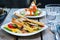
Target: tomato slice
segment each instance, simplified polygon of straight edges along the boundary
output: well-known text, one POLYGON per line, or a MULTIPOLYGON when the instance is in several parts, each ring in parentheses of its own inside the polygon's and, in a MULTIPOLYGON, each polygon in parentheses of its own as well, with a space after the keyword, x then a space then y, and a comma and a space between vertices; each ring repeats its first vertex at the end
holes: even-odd
POLYGON ((33 12, 36 12, 37 8, 36 6, 33 6, 33 12))
POLYGON ((9 28, 14 28, 12 24, 11 23, 9 24, 8 25, 9 28))
POLYGON ((30 16, 34 15, 32 14, 33 10, 32 8, 28 11, 30 11, 30 16))

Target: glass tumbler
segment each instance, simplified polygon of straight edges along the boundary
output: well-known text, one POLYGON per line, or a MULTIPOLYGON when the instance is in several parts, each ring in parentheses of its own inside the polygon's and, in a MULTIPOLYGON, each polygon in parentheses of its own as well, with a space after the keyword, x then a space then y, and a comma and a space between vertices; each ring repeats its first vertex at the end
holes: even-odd
POLYGON ((60 31, 59 29, 57 32, 57 28, 58 30, 60 26, 59 24, 57 25, 58 22, 60 22, 60 4, 47 4, 49 5, 45 5, 46 13, 46 23, 51 31, 51 32, 55 34, 54 38, 55 36, 55 39, 59 39, 59 36, 57 35, 58 33, 58 31, 60 31))
MULTIPOLYGON (((54 22, 57 21, 58 21, 58 17, 60 14, 60 4, 49 4, 45 6, 46 12, 46 21, 48 24, 52 24, 52 25, 56 23, 54 22)), ((50 26, 51 26, 51 25, 50 25, 50 26)))

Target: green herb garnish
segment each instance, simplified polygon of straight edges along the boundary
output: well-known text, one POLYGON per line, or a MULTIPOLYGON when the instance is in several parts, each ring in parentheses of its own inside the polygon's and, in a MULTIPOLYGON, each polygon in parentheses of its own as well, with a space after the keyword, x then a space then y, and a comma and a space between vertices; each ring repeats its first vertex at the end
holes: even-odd
POLYGON ((13 24, 14 29, 15 28, 17 28, 19 27, 15 24, 13 24))

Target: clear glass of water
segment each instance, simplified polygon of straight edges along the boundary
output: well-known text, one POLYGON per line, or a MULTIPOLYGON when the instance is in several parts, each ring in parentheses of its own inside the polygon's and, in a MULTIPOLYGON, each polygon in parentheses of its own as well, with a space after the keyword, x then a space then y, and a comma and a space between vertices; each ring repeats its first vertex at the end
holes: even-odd
POLYGON ((46 20, 48 24, 56 24, 53 22, 58 21, 56 20, 58 15, 60 15, 60 4, 49 4, 45 6, 46 12, 46 20))
MULTIPOLYGON (((60 22, 59 18, 60 20, 60 4, 49 4, 45 6, 46 12, 46 21, 47 25, 51 28, 49 29, 56 34, 59 32, 56 31, 57 27, 58 26, 56 26, 58 21, 59 22, 60 22)), ((55 38, 57 39, 56 36, 55 38)))

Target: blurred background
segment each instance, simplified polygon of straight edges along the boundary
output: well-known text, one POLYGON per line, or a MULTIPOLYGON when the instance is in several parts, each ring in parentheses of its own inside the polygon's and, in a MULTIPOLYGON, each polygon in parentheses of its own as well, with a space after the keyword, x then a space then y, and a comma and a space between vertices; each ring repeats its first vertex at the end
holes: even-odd
MULTIPOLYGON (((0 0, 0 7, 4 7, 11 8, 24 8, 29 7, 29 6, 33 0, 0 0)), ((60 4, 60 0, 36 0, 36 4, 41 3, 40 7, 39 5, 38 7, 40 8, 44 8, 46 4, 60 4)))

